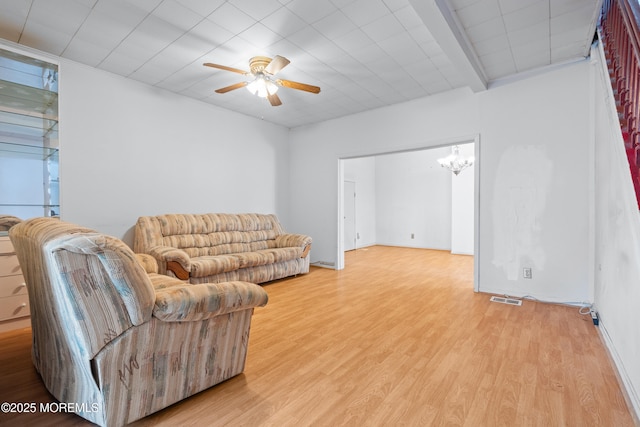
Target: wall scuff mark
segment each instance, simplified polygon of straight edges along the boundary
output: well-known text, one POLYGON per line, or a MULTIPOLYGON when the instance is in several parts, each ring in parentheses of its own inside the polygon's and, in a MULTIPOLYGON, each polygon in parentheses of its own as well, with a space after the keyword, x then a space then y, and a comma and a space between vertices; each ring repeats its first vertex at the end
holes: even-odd
POLYGON ((494 190, 493 209, 494 251, 492 264, 503 269, 508 280, 516 281, 519 277, 522 267, 531 267, 539 271, 543 269, 546 259, 544 247, 541 243, 542 217, 545 211, 546 200, 550 189, 552 173, 552 163, 547 156, 544 146, 511 146, 501 156, 496 174, 494 190))

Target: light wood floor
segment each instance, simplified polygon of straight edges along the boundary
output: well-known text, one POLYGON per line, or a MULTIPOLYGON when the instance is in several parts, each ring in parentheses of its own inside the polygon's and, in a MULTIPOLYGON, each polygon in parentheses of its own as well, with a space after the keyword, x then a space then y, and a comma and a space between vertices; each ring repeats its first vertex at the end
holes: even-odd
MULTIPOLYGON (((270 297, 268 306, 255 310, 245 373, 137 422, 134 426, 420 426, 634 426, 609 358, 590 317, 579 314, 578 308, 525 301, 520 308, 489 302, 488 294, 474 293, 472 284, 473 258, 468 256, 456 256, 440 251, 386 247, 372 247, 347 253, 345 271, 313 268, 309 274, 264 285, 270 297)), ((0 402, 52 402, 30 363, 30 329, 0 335, 0 402)), ((0 425, 89 425, 80 418, 69 414, 39 414, 10 417, 0 413, 0 425)))

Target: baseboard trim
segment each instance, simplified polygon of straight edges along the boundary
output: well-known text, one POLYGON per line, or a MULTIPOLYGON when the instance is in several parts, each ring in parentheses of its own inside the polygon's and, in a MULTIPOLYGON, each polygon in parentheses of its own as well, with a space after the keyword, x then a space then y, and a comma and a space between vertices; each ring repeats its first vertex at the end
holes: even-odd
POLYGON ((616 376, 621 386, 622 392, 630 412, 633 418, 635 425, 640 426, 640 400, 636 391, 627 373, 621 358, 618 354, 604 323, 601 318, 597 327, 599 335, 607 351, 608 356, 612 362, 616 376))

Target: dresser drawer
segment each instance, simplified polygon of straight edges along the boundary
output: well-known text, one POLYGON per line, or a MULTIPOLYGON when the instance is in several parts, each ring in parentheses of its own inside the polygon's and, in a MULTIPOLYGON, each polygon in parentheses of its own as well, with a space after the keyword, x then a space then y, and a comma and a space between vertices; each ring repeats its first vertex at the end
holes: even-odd
POLYGON ((0 276, 5 276, 12 275, 21 274, 20 266, 14 249, 11 243, 7 238, 2 238, 4 239, 0 239, 0 276))
POLYGON ((0 298, 19 295, 27 295, 27 290, 26 285, 24 279, 22 275, 16 275, 12 276, 0 277, 0 298))
POLYGON ((0 298, 0 321, 21 317, 28 316, 30 312, 28 300, 28 295, 17 295, 9 297, 0 298))

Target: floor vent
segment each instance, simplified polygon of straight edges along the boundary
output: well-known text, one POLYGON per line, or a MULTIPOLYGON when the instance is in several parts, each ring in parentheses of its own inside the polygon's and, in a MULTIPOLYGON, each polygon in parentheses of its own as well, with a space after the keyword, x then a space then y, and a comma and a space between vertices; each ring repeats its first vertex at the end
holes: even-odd
POLYGON ((512 305, 522 306, 522 301, 517 299, 508 298, 495 296, 490 297, 490 301, 495 302, 512 305))

